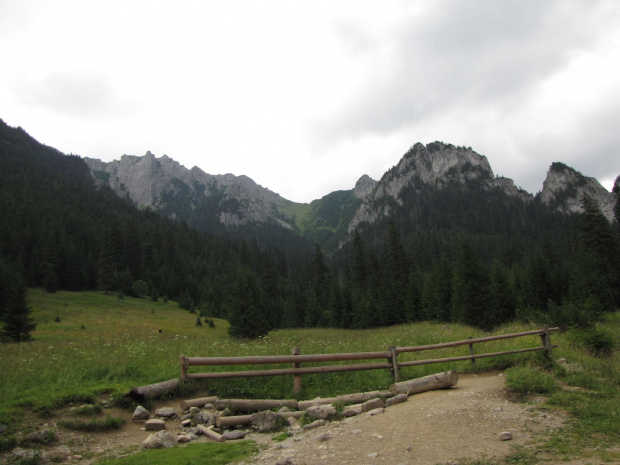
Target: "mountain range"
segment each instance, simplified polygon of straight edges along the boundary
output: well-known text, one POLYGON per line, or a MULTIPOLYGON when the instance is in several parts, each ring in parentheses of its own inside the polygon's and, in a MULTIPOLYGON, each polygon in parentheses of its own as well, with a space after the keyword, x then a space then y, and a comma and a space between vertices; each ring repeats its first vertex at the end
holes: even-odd
POLYGON ((427 185, 440 190, 453 183, 464 185, 475 183, 486 192, 498 191, 525 203, 540 202, 552 210, 567 214, 581 212, 581 200, 584 194, 590 196, 610 222, 614 219, 615 195, 609 192, 594 178, 585 176, 559 161, 550 166, 541 192, 535 195, 521 189, 509 178, 495 176, 487 158, 466 147, 458 147, 440 142, 413 145, 400 161, 377 181, 363 174, 351 190, 333 192, 307 204, 293 202, 259 185, 247 176, 223 175, 211 175, 196 167, 188 169, 166 155, 158 158, 148 151, 144 156, 123 155, 120 159, 107 163, 91 158, 84 159, 98 183, 107 185, 120 196, 128 198, 139 207, 149 207, 170 218, 187 222, 192 227, 211 232, 247 229, 260 225, 289 231, 329 247, 341 246, 351 238, 354 231, 371 225, 381 218, 389 218, 404 201, 405 192, 413 196, 427 185))

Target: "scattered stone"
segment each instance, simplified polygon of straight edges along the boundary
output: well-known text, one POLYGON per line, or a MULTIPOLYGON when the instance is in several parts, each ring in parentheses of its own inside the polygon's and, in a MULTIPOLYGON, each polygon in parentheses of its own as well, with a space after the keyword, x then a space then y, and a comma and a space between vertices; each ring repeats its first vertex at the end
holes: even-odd
POLYGON ((383 408, 385 405, 382 399, 378 398, 376 398, 365 402, 362 404, 362 410, 363 412, 367 412, 374 409, 383 408))
POLYGON ((31 443, 42 444, 48 444, 56 440, 56 435, 54 430, 48 429, 41 429, 43 430, 36 431, 30 434, 26 438, 26 440, 31 443))
MULTIPOLYGON (((112 407, 110 403, 107 401, 106 400, 102 400, 101 402, 100 400, 100 404, 103 408, 108 409, 112 407)), ((81 455, 80 458, 81 460, 81 455)))
POLYGON ((14 456, 21 459, 33 459, 39 455, 37 451, 30 449, 25 449, 17 448, 12 452, 13 456, 14 456))
POLYGON ((370 454, 368 454, 368 456, 369 458, 374 460, 375 459, 379 456, 379 453, 378 452, 374 452, 370 454))
POLYGON ((194 407, 190 407, 189 412, 191 414, 196 414, 200 412, 200 408, 193 406, 194 407))
POLYGON ((385 410, 382 406, 381 408, 377 408, 369 411, 367 413, 368 416, 374 416, 379 414, 384 413, 385 410))
POLYGON ((70 458, 75 461, 79 461, 83 459, 83 456, 79 455, 75 455, 70 458))
POLYGON ((341 414, 344 417, 350 417, 358 415, 362 413, 362 404, 353 404, 355 405, 350 405, 345 407, 341 414))
POLYGON ((303 430, 309 430, 317 428, 323 426, 327 424, 327 421, 322 419, 320 419, 311 423, 304 426, 303 425, 303 430))
POLYGON ((216 421, 216 416, 213 414, 209 412, 201 411, 194 416, 194 420, 195 424, 202 424, 207 426, 214 425, 216 421))
POLYGON ((360 429, 355 429, 351 431, 351 434, 358 434, 362 433, 362 430, 360 429))
POLYGON ((256 428, 259 433, 271 432, 276 431, 279 427, 279 421, 281 418, 281 416, 274 412, 270 411, 263 411, 252 415, 250 419, 250 424, 256 428))
POLYGON ((144 448, 148 449, 161 448, 169 448, 175 446, 177 443, 177 438, 171 433, 167 431, 157 431, 159 432, 150 435, 143 443, 144 448))
POLYGON ((219 415, 219 416, 224 417, 231 416, 232 414, 232 412, 227 408, 226 408, 220 412, 219 415))
POLYGON ((215 408, 215 405, 211 403, 208 403, 203 406, 203 409, 207 410, 211 410, 215 408))
POLYGON ((393 405, 407 401, 408 397, 407 395, 403 393, 404 394, 399 394, 386 400, 385 405, 387 407, 389 407, 393 405))
POLYGON ((293 417, 290 417, 285 420, 287 421, 289 428, 296 430, 301 428, 300 427, 298 420, 293 417))
POLYGON ((325 405, 314 406, 307 409, 306 414, 309 418, 315 420, 322 419, 326 419, 337 414, 336 408, 330 404, 325 405))
POLYGON ((165 421, 161 419, 150 419, 146 421, 145 425, 145 429, 154 431, 165 430, 166 428, 165 421))
POLYGON ((182 435, 177 436, 177 442, 180 443, 184 443, 191 442, 191 440, 192 440, 190 436, 185 434, 180 434, 182 435))
POLYGON ((406 449, 407 452, 411 452, 412 448, 412 446, 407 446, 406 449))
POLYGON ((200 439, 199 438, 199 436, 195 434, 191 433, 188 433, 186 434, 192 441, 200 439))
POLYGON ((139 405, 135 410, 132 416, 132 420, 135 421, 145 421, 149 419, 150 417, 150 412, 142 406, 139 405))
POLYGON ((247 435, 246 431, 240 430, 234 430, 230 431, 227 431, 222 434, 222 437, 226 440, 237 440, 244 439, 247 435))
POLYGON ((45 454, 46 460, 52 462, 60 462, 68 460, 71 454, 70 450, 67 445, 62 445, 57 448, 52 450, 45 454))
POLYGON ((511 440, 513 437, 511 433, 509 432, 502 432, 499 434, 499 438, 502 442, 503 441, 511 440))
POLYGON ((286 458, 286 459, 276 462, 276 464, 274 465, 295 465, 293 461, 289 458, 286 458))
POLYGON ((163 407, 165 408, 158 409, 156 410, 155 415, 159 417, 166 418, 171 418, 177 416, 175 409, 168 407, 163 407))
POLYGON ((191 427, 192 423, 191 419, 184 419, 186 420, 182 420, 181 424, 182 426, 188 428, 186 427, 191 427))
POLYGON ((323 434, 318 437, 318 441, 321 442, 325 442, 330 440, 331 438, 332 440, 332 435, 328 433, 324 433, 326 434, 323 434))
POLYGON ((282 406, 278 411, 277 413, 286 413, 290 412, 290 409, 288 407, 284 406, 282 406))

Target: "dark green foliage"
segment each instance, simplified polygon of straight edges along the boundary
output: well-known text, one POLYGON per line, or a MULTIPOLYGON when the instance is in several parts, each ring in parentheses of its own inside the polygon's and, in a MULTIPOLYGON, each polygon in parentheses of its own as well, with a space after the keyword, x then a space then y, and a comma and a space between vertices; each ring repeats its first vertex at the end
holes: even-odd
POLYGON ((613 335, 607 331, 601 330, 594 327, 583 329, 575 329, 570 332, 570 338, 575 342, 588 350, 595 355, 600 356, 608 356, 612 354, 614 349, 615 343, 613 335))
POLYGON ((257 276, 248 269, 239 269, 229 296, 225 304, 228 310, 228 318, 231 324, 228 330, 229 334, 235 338, 241 338, 254 339, 267 334, 270 328, 267 325, 264 315, 260 291, 257 276))
POLYGON ((103 418, 101 418, 94 416, 88 421, 66 420, 59 422, 61 427, 74 431, 91 432, 104 431, 119 429, 124 425, 125 421, 124 419, 110 416, 111 415, 107 415, 103 418))
POLYGON ((5 342, 25 342, 31 340, 31 333, 35 330, 36 325, 30 316, 31 310, 27 301, 26 289, 20 277, 12 275, 11 268, 7 266, 3 266, 0 259, 0 268, 4 268, 0 273, 0 287, 3 293, 0 304, 0 323, 2 323, 0 330, 0 341, 5 342))

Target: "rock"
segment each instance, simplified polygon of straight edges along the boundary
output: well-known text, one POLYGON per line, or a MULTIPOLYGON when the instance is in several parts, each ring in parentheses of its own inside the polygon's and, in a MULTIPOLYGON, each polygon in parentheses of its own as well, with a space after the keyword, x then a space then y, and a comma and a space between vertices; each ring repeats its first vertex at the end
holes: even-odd
POLYGON ((159 432, 150 435, 143 443, 144 448, 148 449, 161 448, 169 448, 175 446, 177 443, 177 438, 171 433, 167 431, 157 431, 159 432))
POLYGON ((226 440, 235 440, 244 439, 247 435, 246 431, 238 430, 235 430, 231 431, 227 431, 222 434, 222 437, 226 440))
POLYGON ((62 445, 57 448, 52 450, 45 454, 45 459, 50 462, 56 462, 54 463, 65 461, 69 459, 71 455, 70 449, 66 445, 62 445))
POLYGON ((270 432, 276 431, 280 427, 279 422, 281 416, 274 412, 270 411, 264 411, 251 415, 250 424, 256 428, 259 433, 270 432))
POLYGON ((36 431, 30 434, 26 437, 26 441, 31 443, 40 444, 48 444, 56 440, 56 435, 54 430, 48 429, 41 429, 43 430, 36 431))
POLYGON ((216 421, 216 416, 213 414, 209 412, 201 411, 194 416, 194 420, 195 424, 203 424, 207 426, 214 425, 216 421))
POLYGON ((280 408, 277 413, 285 413, 290 412, 290 409, 288 407, 284 406, 280 408))
POLYGON ((317 428, 323 426, 327 424, 327 421, 322 419, 320 419, 311 423, 304 426, 303 425, 303 430, 309 430, 317 428))
POLYGON ((321 442, 325 442, 330 440, 331 438, 332 440, 332 435, 328 433, 325 433, 318 437, 318 441, 321 442))
POLYGON ((145 425, 145 429, 148 430, 154 430, 156 431, 161 430, 165 430, 166 428, 165 421, 161 419, 150 419, 146 421, 145 425))
POLYGON ((499 434, 499 438, 501 441, 505 441, 510 440, 513 438, 512 434, 509 432, 502 432, 500 433, 499 434))
POLYGON ((215 405, 211 403, 206 403, 203 407, 204 410, 211 410, 215 408, 215 405))
POLYGON ((403 393, 404 394, 399 394, 386 400, 385 405, 387 407, 389 407, 393 405, 407 401, 408 397, 407 395, 403 393))
POLYGON ((155 413, 155 417, 156 416, 164 418, 171 418, 177 416, 175 409, 167 407, 159 409, 157 409, 155 413))
POLYGON ((306 414, 309 418, 314 420, 321 419, 326 419, 337 414, 337 412, 334 406, 330 404, 322 405, 310 407, 306 410, 306 414))
POLYGON ((192 421, 190 419, 186 419, 182 421, 181 424, 184 427, 190 427, 192 425, 192 421))
POLYGON ((219 416, 224 417, 233 415, 232 414, 232 412, 227 408, 226 408, 220 412, 219 415, 219 416))
POLYGON ((181 417, 181 421, 189 420, 193 419, 194 415, 192 414, 186 414, 181 417))
POLYGON ((39 453, 37 451, 30 449, 24 449, 18 448, 14 450, 13 449, 12 455, 18 458, 23 459, 34 459, 34 458, 39 456, 39 453))
POLYGON ((376 398, 365 402, 361 404, 363 412, 367 412, 374 409, 383 408, 385 405, 382 399, 378 398, 376 398))
POLYGON ((368 416, 374 416, 379 414, 384 413, 385 410, 382 406, 381 408, 377 408, 369 411, 367 413, 368 416))
POLYGON ((353 404, 355 405, 350 405, 344 408, 344 409, 341 414, 341 416, 346 417, 350 417, 358 415, 362 413, 362 404, 353 404))
POLYGON ((192 440, 190 436, 185 434, 180 434, 182 435, 177 436, 177 442, 180 443, 184 443, 191 442, 191 440, 192 440))
POLYGON ((190 407, 189 412, 191 414, 196 414, 200 412, 200 409, 197 407, 190 407))
POLYGON ((108 409, 112 407, 110 403, 108 401, 104 400, 103 400, 99 402, 101 403, 100 404, 103 408, 108 409))
POLYGON ((150 412, 146 409, 143 407, 139 405, 135 410, 132 416, 132 420, 135 421, 145 421, 149 419, 150 417, 150 412))
POLYGON ((370 454, 368 454, 368 458, 373 459, 373 460, 377 458, 379 455, 379 453, 378 452, 374 452, 370 454))

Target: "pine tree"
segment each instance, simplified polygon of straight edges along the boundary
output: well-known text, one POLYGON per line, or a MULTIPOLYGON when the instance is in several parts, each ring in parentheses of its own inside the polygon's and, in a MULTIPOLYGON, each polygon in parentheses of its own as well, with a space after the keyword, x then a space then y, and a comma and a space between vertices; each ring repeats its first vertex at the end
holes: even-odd
POLYGON ((461 243, 455 269, 454 287, 451 320, 489 330, 497 322, 485 320, 485 315, 489 309, 489 290, 488 273, 481 260, 466 241, 461 243))
POLYGON ((37 325, 33 321, 30 315, 31 310, 27 301, 26 288, 20 278, 13 278, 9 286, 4 309, 0 310, 3 325, 0 331, 0 339, 4 342, 25 342, 31 340, 31 332, 34 331, 37 325))
POLYGON ((226 304, 228 311, 228 316, 230 325, 228 332, 232 337, 236 338, 255 339, 268 333, 269 329, 261 304, 261 300, 260 289, 258 283, 258 279, 254 273, 244 267, 238 270, 235 282, 230 296, 226 304))

